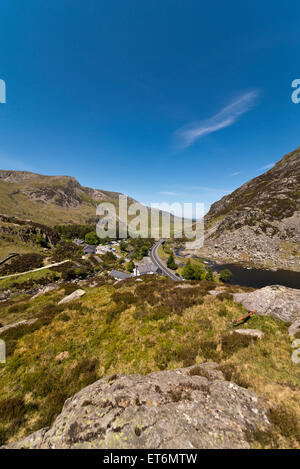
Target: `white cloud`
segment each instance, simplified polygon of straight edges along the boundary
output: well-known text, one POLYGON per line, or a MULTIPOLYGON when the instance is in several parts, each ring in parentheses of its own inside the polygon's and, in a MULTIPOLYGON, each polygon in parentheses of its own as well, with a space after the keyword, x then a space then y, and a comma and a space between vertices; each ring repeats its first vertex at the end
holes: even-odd
POLYGON ((238 120, 240 116, 253 108, 259 95, 259 90, 254 90, 246 93, 224 108, 211 118, 201 122, 194 122, 179 129, 174 133, 174 137, 177 147, 184 148, 191 146, 195 141, 204 136, 232 125, 238 120))
POLYGON ((238 174, 242 174, 239 172, 235 172, 228 175, 231 177, 234 177, 240 175, 238 174))
POLYGON ((166 191, 161 191, 160 194, 165 195, 171 196, 175 196, 180 195, 174 192, 166 191))
POLYGON ((274 162, 269 164, 268 164, 260 168, 259 167, 259 171, 263 170, 267 170, 272 168, 275 164, 274 162))

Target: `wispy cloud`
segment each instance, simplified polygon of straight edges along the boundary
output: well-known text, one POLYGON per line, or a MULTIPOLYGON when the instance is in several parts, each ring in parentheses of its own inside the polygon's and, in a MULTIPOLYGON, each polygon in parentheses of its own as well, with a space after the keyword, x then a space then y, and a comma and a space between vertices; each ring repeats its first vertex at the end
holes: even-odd
POLYGON ((182 149, 191 146, 195 141, 204 136, 232 125, 238 120, 240 116, 252 109, 255 105, 259 94, 259 90, 253 90, 242 95, 237 99, 228 105, 211 118, 200 122, 194 122, 179 129, 174 133, 174 137, 177 147, 182 149))
POLYGON ((242 173, 238 172, 236 172, 229 174, 230 177, 234 177, 239 175, 242 173))
POLYGON ((269 164, 268 164, 258 169, 259 171, 263 170, 267 170, 272 168, 275 164, 274 162, 269 164))
POLYGON ((175 192, 165 191, 161 191, 160 194, 165 195, 171 196, 175 196, 180 195, 175 192))

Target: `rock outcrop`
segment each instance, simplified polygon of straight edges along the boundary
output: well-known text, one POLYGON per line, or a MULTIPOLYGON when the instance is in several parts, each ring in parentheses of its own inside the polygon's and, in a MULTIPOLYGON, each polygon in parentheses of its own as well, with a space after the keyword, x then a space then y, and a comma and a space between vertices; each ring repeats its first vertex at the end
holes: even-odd
POLYGON ((9 324, 0 328, 0 336, 9 330, 24 326, 30 326, 34 324, 39 319, 34 318, 34 319, 27 320, 23 320, 15 323, 9 324))
POLYGON ((75 300, 85 295, 85 291, 81 289, 77 289, 79 290, 76 290, 72 293, 64 298, 58 303, 59 305, 67 303, 75 300))
POLYGON ((300 334, 300 317, 294 321, 291 325, 288 330, 290 336, 293 337, 298 333, 300 334))
MULTIPOLYGON (((74 178, 69 176, 47 176, 29 172, 22 171, 0 170, 0 178, 1 200, 6 212, 10 216, 20 217, 51 226, 61 223, 83 223, 94 224, 97 222, 96 209, 97 205, 102 201, 106 201, 115 204, 118 202, 119 193, 100 190, 81 186, 79 182, 74 178)), ((129 196, 128 201, 134 201, 129 196)))
POLYGON ((251 337, 253 337, 257 339, 261 339, 264 335, 265 334, 261 331, 257 329, 235 329, 234 332, 239 334, 244 335, 251 337))
POLYGON ((255 393, 225 380, 216 363, 207 363, 182 369, 164 371, 152 373, 146 376, 138 375, 115 375, 102 379, 83 389, 74 396, 66 401, 62 411, 51 428, 42 429, 17 443, 5 446, 8 448, 43 448, 47 449, 62 448, 154 448, 158 449, 163 448, 191 449, 196 448, 250 448, 246 436, 247 432, 262 430, 268 431, 270 425, 264 408, 255 393))
POLYGON ((271 169, 265 173, 247 182, 233 192, 212 205, 210 210, 205 217, 205 236, 204 247, 200 250, 201 255, 224 262, 236 261, 261 267, 289 269, 300 272, 300 147, 293 152, 286 155, 271 169))
POLYGON ((271 316, 286 322, 292 322, 299 318, 300 318, 300 290, 299 290, 277 285, 272 286, 268 286, 249 293, 239 293, 233 294, 234 301, 241 303, 246 309, 253 311, 257 311, 257 314, 265 316, 271 316))

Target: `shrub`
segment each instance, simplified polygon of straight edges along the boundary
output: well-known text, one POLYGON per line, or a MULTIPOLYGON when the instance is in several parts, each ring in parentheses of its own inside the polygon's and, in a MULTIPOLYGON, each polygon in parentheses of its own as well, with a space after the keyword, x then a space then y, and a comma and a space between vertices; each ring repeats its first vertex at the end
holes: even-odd
POLYGON ((8 308, 7 313, 10 314, 21 313, 27 310, 30 306, 30 304, 28 303, 23 302, 19 302, 13 305, 8 308))
POLYGON ((25 411, 25 405, 23 399, 19 397, 15 397, 11 398, 8 398, 1 401, 0 402, 0 418, 2 422, 7 422, 11 420, 21 419, 24 415, 25 411))
POLYGON ((0 446, 4 445, 5 444, 7 440, 9 435, 8 436, 8 432, 5 430, 4 426, 0 426, 0 446))
POLYGON ((29 271, 43 266, 43 261, 44 257, 42 255, 35 253, 31 253, 27 254, 23 254, 16 257, 12 259, 9 264, 5 265, 5 267, 1 269, 1 275, 3 275, 29 271))
POLYGON ((231 300, 233 299, 231 294, 226 292, 224 292, 219 294, 218 293, 217 298, 222 301, 225 300, 231 300))
POLYGON ((87 244, 94 245, 98 245, 99 243, 99 239, 97 235, 96 231, 91 231, 85 235, 85 241, 87 244))
POLYGON ((257 340, 255 337, 250 337, 245 335, 234 333, 230 334, 227 334, 222 336, 221 341, 222 347, 222 351, 225 357, 227 357, 233 354, 239 350, 239 349, 248 347, 249 345, 257 340))
POLYGON ((232 272, 228 269, 223 269, 225 270, 221 270, 219 276, 220 280, 225 283, 230 281, 228 280, 230 280, 232 276, 232 272))
POLYGON ((126 307, 122 302, 121 304, 117 304, 110 307, 106 314, 106 323, 108 324, 110 323, 120 315, 126 308, 126 307))
POLYGON ((52 258, 55 262, 59 262, 68 259, 77 260, 81 258, 82 254, 82 249, 77 246, 72 242, 63 241, 54 249, 53 253, 52 258))
POLYGON ((126 268, 128 272, 132 273, 135 267, 135 265, 133 261, 132 260, 130 261, 126 264, 126 268))
POLYGON ((150 310, 148 315, 146 316, 150 319, 148 320, 157 320, 162 319, 168 317, 171 313, 170 309, 166 306, 159 306, 150 310))
POLYGON ((204 340, 200 342, 200 347, 201 353, 205 358, 207 360, 217 360, 220 358, 220 354, 217 350, 217 342, 216 342, 212 340, 204 340))
POLYGON ((78 285, 72 283, 68 283, 63 286, 65 295, 67 296, 71 294, 78 289, 78 285))
POLYGON ((93 225, 68 224, 70 225, 56 225, 55 228, 56 232, 62 237, 70 240, 76 238, 84 239, 86 234, 92 231, 93 229, 93 225))
POLYGON ((84 268, 76 268, 75 271, 76 278, 84 279, 85 278, 88 276, 88 271, 84 268))
POLYGON ((214 275, 213 272, 211 268, 209 268, 206 273, 206 277, 204 278, 208 281, 212 281, 213 283, 214 279, 214 275))
POLYGON ((229 381, 233 382, 239 386, 246 388, 250 386, 249 382, 244 378, 238 370, 236 366, 232 364, 226 364, 218 366, 218 370, 222 372, 226 380, 229 381))
POLYGON ((248 430, 246 433, 246 438, 250 443, 255 441, 259 443, 262 448, 268 447, 274 449, 276 449, 281 446, 282 437, 288 439, 292 448, 298 449, 300 441, 300 426, 297 417, 288 409, 282 404, 281 405, 268 409, 267 415, 272 427, 269 431, 255 430, 248 430))
POLYGON ((170 361, 174 360, 180 362, 182 361, 184 367, 190 366, 195 364, 195 360, 199 350, 199 343, 195 338, 183 344, 176 345, 169 343, 163 344, 160 348, 155 355, 155 359, 157 366, 161 369, 166 369, 170 361))
POLYGON ((226 317, 228 313, 227 309, 225 305, 222 305, 220 309, 217 311, 219 312, 217 312, 220 317, 226 317))
POLYGON ((196 264, 193 265, 189 263, 183 268, 182 275, 185 279, 190 280, 203 280, 206 276, 205 268, 202 265, 196 264))

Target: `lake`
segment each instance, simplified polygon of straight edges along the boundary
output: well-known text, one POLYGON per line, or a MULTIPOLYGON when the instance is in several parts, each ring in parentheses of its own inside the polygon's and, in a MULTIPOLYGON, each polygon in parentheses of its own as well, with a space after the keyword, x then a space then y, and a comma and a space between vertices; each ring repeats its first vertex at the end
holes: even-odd
POLYGON ((260 288, 271 285, 281 285, 293 288, 300 289, 300 272, 296 272, 284 270, 279 270, 275 271, 258 269, 249 269, 237 264, 216 264, 215 262, 205 259, 213 271, 219 272, 224 269, 229 269, 233 274, 229 283, 256 288, 260 288))

